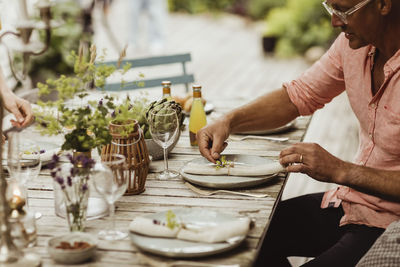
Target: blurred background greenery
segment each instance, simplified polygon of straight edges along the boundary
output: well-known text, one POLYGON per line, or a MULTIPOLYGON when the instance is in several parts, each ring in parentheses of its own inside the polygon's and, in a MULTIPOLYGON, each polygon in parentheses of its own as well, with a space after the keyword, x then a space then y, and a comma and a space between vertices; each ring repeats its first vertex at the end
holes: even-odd
MULTIPOLYGON (((321 0, 168 0, 169 12, 182 12, 195 15, 201 13, 221 14, 228 13, 241 16, 252 21, 265 22, 264 36, 263 40, 265 49, 270 49, 275 56, 284 57, 303 56, 309 49, 317 46, 324 50, 327 49, 338 33, 330 26, 330 17, 321 5, 321 0), (271 40, 271 44, 265 43, 271 40)), ((53 29, 50 49, 41 56, 32 58, 29 74, 34 84, 39 81, 43 81, 47 78, 51 78, 57 73, 72 73, 74 64, 66 59, 71 50, 77 50, 80 40, 86 40, 90 43, 91 31, 87 29, 91 14, 87 10, 83 10, 77 2, 73 0, 69 1, 65 0, 57 3, 52 9, 54 19, 65 21, 62 25, 53 29)), ((16 54, 15 62, 22 61, 16 54)))
POLYGON ((331 43, 338 33, 330 26, 330 17, 321 5, 321 0, 169 0, 169 7, 171 12, 186 12, 192 14, 208 12, 214 13, 223 12, 227 12, 240 15, 248 18, 252 20, 265 20, 265 29, 264 36, 276 39, 276 44, 272 48, 276 55, 282 57, 289 57, 303 54, 309 49, 316 46, 326 49, 331 43))

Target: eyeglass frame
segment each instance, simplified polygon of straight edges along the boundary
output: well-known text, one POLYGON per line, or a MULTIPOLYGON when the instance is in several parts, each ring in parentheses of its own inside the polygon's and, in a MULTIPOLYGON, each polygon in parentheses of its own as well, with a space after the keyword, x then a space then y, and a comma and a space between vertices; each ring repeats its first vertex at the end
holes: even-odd
POLYGON ((365 6, 373 0, 365 0, 361 2, 360 2, 351 8, 344 12, 338 10, 329 5, 326 0, 322 2, 322 4, 327 11, 331 16, 336 15, 344 24, 348 24, 348 22, 347 17, 354 13, 360 9, 365 6))

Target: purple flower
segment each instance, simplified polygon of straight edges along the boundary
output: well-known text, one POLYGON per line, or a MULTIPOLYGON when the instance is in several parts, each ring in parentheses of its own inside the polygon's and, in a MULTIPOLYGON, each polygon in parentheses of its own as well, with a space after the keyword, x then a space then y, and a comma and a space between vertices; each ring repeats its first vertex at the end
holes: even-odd
POLYGON ((86 183, 82 185, 82 191, 85 192, 88 190, 88 186, 86 183))
POLYGON ((102 97, 98 103, 99 106, 102 106, 103 104, 103 99, 102 97))
POLYGON ((50 172, 51 177, 56 178, 57 171, 53 170, 50 172))
POLYGON ((72 186, 72 180, 71 176, 68 176, 67 178, 67 182, 68 186, 72 186))
POLYGON ((111 117, 115 118, 116 116, 115 110, 111 113, 111 117))
POLYGON ((62 177, 58 176, 55 178, 57 182, 61 185, 64 184, 64 179, 62 177))

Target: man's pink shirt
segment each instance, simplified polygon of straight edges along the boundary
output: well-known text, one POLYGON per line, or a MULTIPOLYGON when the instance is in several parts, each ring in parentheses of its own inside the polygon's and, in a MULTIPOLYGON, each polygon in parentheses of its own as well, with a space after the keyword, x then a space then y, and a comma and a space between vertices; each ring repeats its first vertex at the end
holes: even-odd
MULTIPOLYGON (((380 169, 393 170, 400 170, 400 50, 384 65, 384 82, 376 94, 372 96, 371 77, 371 72, 374 62, 375 47, 368 46, 355 50, 351 49, 343 32, 336 40, 326 54, 298 79, 284 85, 292 102, 296 105, 301 115, 309 115, 321 108, 345 90, 352 108, 359 122, 359 147, 353 163, 380 169)), ((359 192, 346 186, 339 186, 338 188, 325 193, 320 208, 338 207, 341 203, 345 213, 341 220, 339 225, 354 224, 361 224, 378 227, 385 228, 392 222, 400 219, 400 203, 391 202, 359 192)))

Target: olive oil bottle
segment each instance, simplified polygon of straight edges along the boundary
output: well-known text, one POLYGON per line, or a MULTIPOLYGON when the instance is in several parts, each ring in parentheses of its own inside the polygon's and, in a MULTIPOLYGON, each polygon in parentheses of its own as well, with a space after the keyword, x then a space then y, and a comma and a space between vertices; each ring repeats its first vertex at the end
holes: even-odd
POLYGON ((171 82, 169 81, 162 81, 163 94, 162 96, 163 100, 165 98, 169 101, 173 100, 171 96, 171 82))
POLYGON ((196 138, 196 133, 203 127, 207 124, 205 111, 201 99, 201 86, 199 85, 194 85, 192 86, 193 90, 193 101, 190 113, 189 126, 189 131, 190 143, 193 147, 198 145, 196 138))

